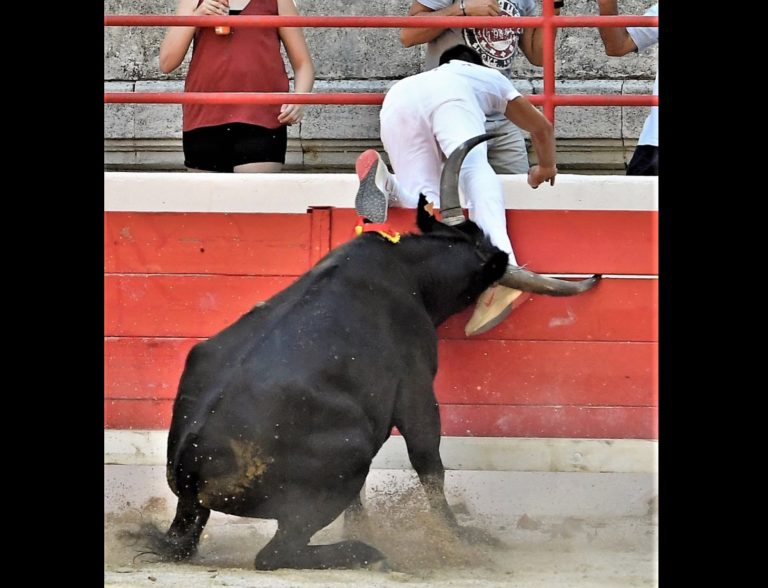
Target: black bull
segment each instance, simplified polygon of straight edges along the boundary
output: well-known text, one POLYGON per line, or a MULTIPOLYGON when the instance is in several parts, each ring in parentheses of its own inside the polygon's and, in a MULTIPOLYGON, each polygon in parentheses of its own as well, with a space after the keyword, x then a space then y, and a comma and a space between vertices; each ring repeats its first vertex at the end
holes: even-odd
POLYGON ((154 550, 170 559, 183 559, 193 554, 211 510, 247 517, 276 519, 279 527, 274 537, 256 556, 256 569, 349 567, 374 564, 386 558, 380 551, 360 541, 350 540, 328 545, 309 545, 310 538, 351 505, 359 507, 359 497, 372 461, 394 427, 398 427, 432 508, 459 535, 464 535, 444 497, 444 470, 439 451, 441 423, 432 383, 437 371, 437 325, 474 302, 480 293, 503 277, 509 256, 492 245, 471 220, 449 227, 425 212, 423 199, 416 214, 422 235, 406 235, 395 245, 375 233, 366 233, 335 249, 289 287, 255 308, 215 336, 193 348, 187 359, 174 406, 168 441, 167 479, 178 500, 176 515, 167 534, 154 536, 154 550))

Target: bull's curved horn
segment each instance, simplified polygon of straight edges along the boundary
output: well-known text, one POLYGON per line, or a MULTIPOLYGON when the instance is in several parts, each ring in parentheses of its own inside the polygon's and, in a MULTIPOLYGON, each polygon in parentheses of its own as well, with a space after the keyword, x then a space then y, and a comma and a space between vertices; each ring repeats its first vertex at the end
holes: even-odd
POLYGON ((570 296, 586 292, 595 286, 601 280, 601 275, 596 274, 589 278, 575 282, 557 279, 543 276, 514 265, 510 264, 499 283, 505 286, 523 291, 552 296, 570 296))
POLYGON ((442 222, 449 225, 455 225, 465 221, 459 197, 459 176, 461 166, 468 152, 474 147, 480 143, 501 135, 501 133, 486 133, 466 140, 453 151, 443 167, 440 183, 440 207, 442 222))

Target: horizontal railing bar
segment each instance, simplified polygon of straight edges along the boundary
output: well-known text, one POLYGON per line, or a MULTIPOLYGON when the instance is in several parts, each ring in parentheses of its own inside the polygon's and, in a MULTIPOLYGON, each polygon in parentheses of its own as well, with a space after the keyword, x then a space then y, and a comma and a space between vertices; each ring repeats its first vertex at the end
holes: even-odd
MULTIPOLYGON (((540 27, 545 22, 545 17, 455 17, 377 16, 364 17, 360 16, 274 16, 270 15, 256 16, 188 16, 166 15, 104 15, 104 26, 203 26, 212 27, 225 25, 244 27, 294 27, 325 28, 332 27, 355 28, 521 28, 540 27)), ((658 17, 646 16, 560 16, 552 18, 552 26, 559 28, 580 27, 615 27, 640 26, 658 27, 658 17)))
MULTIPOLYGON (((105 103, 204 104, 287 104, 380 105, 383 101, 384 93, 263 93, 241 92, 160 92, 156 93, 142 92, 105 92, 105 103)), ((555 106, 658 106, 658 96, 644 95, 624 95, 620 96, 555 94, 550 100, 555 106)), ((544 104, 546 98, 542 95, 527 95, 526 98, 535 105, 544 104)))

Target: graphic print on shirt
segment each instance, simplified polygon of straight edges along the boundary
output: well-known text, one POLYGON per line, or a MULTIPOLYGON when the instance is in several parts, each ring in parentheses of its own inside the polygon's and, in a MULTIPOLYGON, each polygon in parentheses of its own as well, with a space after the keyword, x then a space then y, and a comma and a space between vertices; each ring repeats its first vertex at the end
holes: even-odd
MULTIPOLYGON (((464 40, 466 44, 476 50, 481 56, 484 64, 495 69, 504 70, 510 67, 513 58, 518 50, 520 36, 524 33, 522 27, 516 28, 487 28, 483 29, 467 28, 463 29, 464 40)), ((497 0, 503 17, 511 16, 516 17, 522 16, 517 7, 511 0, 497 0)))

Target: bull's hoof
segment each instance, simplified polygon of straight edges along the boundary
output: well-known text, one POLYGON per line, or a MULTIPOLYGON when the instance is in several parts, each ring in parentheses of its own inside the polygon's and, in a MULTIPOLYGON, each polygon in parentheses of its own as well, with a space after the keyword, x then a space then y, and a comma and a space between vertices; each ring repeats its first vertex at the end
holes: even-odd
POLYGON ((132 540, 134 545, 138 548, 134 560, 150 562, 158 561, 167 562, 175 562, 184 561, 192 557, 197 551, 196 539, 192 536, 180 536, 176 533, 162 531, 153 523, 143 523, 138 531, 125 530, 118 535, 122 541, 132 540))
POLYGON ((354 569, 365 568, 381 570, 389 570, 385 555, 377 549, 360 541, 348 540, 337 543, 325 545, 309 545, 297 548, 295 545, 285 550, 283 545, 271 546, 267 544, 257 556, 254 565, 255 569, 265 571, 275 570, 281 568, 306 569, 354 569))

